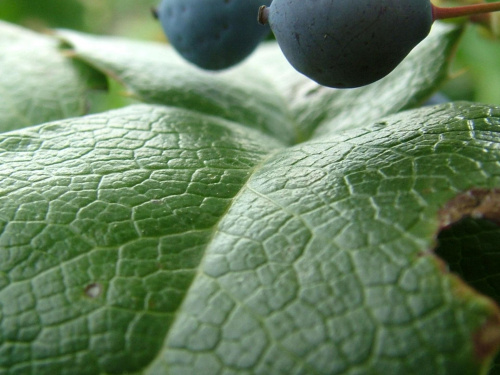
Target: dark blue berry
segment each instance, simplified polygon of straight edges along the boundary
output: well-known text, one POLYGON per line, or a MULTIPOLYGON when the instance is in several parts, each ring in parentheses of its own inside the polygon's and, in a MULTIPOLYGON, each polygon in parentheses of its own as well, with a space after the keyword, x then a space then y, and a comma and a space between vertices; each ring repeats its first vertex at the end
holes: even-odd
POLYGON ((286 58, 297 70, 322 85, 339 88, 351 88, 366 85, 385 77, 407 56, 409 52, 427 36, 435 20, 500 10, 500 3, 488 3, 452 8, 443 8, 435 6, 428 0, 273 0, 269 8, 261 7, 259 11, 259 22, 269 24, 286 58))
MULTIPOLYGON (((163 0, 156 12, 168 39, 171 44, 185 59, 202 68, 212 70, 224 69, 233 66, 246 58, 269 33, 269 28, 260 26, 255 18, 262 0, 163 0)), ((270 4, 272 0, 265 0, 266 5, 270 4)))

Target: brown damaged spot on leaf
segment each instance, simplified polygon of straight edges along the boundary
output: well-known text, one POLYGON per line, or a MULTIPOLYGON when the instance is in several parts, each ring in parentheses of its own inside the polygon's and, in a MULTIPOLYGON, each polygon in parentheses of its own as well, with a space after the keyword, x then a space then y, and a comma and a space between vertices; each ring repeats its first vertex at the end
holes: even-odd
POLYGON ((489 318, 479 329, 474 335, 473 339, 474 341, 474 346, 476 357, 480 360, 488 359, 494 354, 495 354, 500 346, 500 317, 497 313, 489 318))
POLYGON ((485 219, 491 221, 500 226, 500 189, 478 189, 472 189, 464 193, 460 194, 451 200, 439 211, 440 229, 443 229, 460 220, 466 217, 470 217, 474 219, 485 219))
MULTIPOLYGON (((458 275, 450 274, 455 295, 459 296, 463 300, 474 301, 475 307, 480 307, 483 312, 488 312, 488 317, 485 322, 475 329, 472 333, 471 337, 476 360, 480 362, 487 363, 496 355, 500 346, 500 308, 492 298, 480 294, 460 277, 458 275)), ((439 259, 437 256, 435 259, 439 259)))

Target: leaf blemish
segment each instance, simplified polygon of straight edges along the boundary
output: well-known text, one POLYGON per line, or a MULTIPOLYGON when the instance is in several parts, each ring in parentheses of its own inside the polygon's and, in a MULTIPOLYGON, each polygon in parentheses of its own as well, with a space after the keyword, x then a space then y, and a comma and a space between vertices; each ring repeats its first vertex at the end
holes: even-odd
POLYGON ((500 226, 500 189, 484 189, 479 188, 472 189, 464 193, 460 194, 448 202, 439 212, 440 229, 444 229, 464 218, 469 217, 473 219, 483 219, 488 220, 500 226))
POLYGON ((101 284, 97 283, 93 283, 88 285, 87 285, 85 289, 85 295, 88 297, 93 299, 98 297, 102 294, 103 288, 101 284))
POLYGON ((500 344, 500 319, 499 315, 493 315, 490 319, 485 322, 475 334, 473 338, 474 343, 475 353, 478 359, 481 360, 488 358, 497 351, 500 344))

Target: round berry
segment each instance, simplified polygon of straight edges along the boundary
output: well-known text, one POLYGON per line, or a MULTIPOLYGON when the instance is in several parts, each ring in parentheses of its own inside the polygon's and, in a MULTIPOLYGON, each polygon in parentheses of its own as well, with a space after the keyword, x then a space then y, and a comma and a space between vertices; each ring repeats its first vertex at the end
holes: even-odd
POLYGON ((262 6, 259 10, 259 23, 269 24, 286 58, 297 70, 322 85, 338 88, 352 88, 369 84, 386 76, 407 56, 409 52, 427 36, 434 21, 440 19, 459 17, 500 10, 500 2, 478 4, 449 8, 437 7, 427 0, 273 0, 270 7, 262 6))
MULTIPOLYGON (((187 60, 201 68, 212 70, 226 69, 244 60, 270 32, 269 28, 260 26, 256 19, 257 11, 263 0, 163 0, 156 12, 165 33, 171 45, 187 60)), ((267 0, 267 6, 272 0, 267 0)))

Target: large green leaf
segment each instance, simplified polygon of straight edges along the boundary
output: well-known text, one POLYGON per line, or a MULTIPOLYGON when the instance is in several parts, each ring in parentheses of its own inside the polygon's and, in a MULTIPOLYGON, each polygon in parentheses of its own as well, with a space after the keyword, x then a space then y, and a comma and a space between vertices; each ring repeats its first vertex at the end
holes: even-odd
POLYGON ((38 34, 16 26, 0 21, 0 90, 0 131, 6 131, 58 119, 81 115, 86 112, 86 101, 85 92, 92 87, 103 87, 107 84, 105 78, 89 67, 66 58, 59 49, 59 42, 51 37, 38 34))
MULTIPOLYGON (((461 30, 452 26, 437 25, 429 38, 389 77, 371 86, 350 91, 320 88, 290 68, 272 41, 239 67, 223 73, 205 73, 183 62, 168 46, 62 31, 58 33, 74 50, 73 54, 85 64, 124 84, 143 104, 84 117, 70 118, 0 134, 0 373, 11 374, 425 374, 485 374, 500 344, 500 311, 491 290, 476 291, 463 279, 448 271, 444 261, 454 262, 436 243, 450 204, 467 191, 492 191, 500 185, 500 108, 458 102, 380 117, 420 103, 446 76, 449 57, 461 30)), ((475 211, 470 220, 491 219, 489 210, 475 211)))

